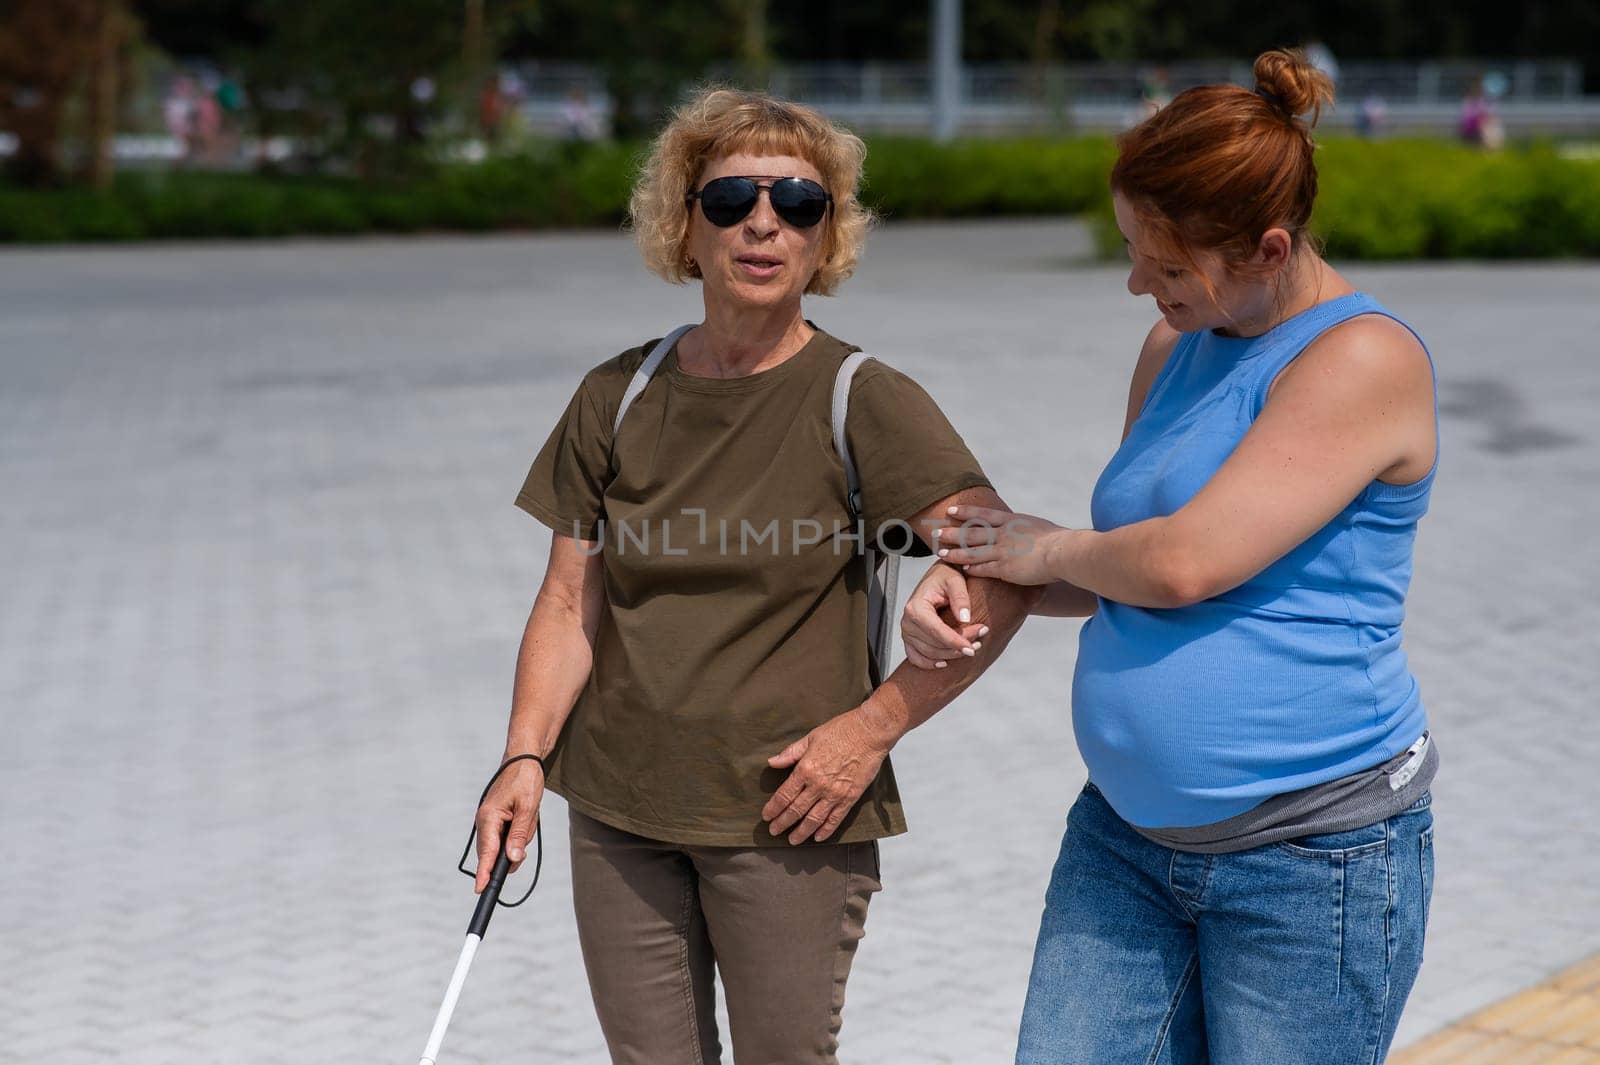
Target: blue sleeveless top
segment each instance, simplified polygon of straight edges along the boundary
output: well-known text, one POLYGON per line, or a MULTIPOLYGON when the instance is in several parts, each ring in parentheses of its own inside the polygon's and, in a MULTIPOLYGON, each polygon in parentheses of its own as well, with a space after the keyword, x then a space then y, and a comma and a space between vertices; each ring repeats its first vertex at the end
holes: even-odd
MULTIPOLYGON (((1103 599, 1082 629, 1072 692, 1074 729, 1089 775, 1118 813, 1134 825, 1156 829, 1208 825, 1243 813, 1273 795, 1321 784, 1382 763, 1407 748, 1427 727, 1419 692, 1400 645, 1416 525, 1427 509, 1437 462, 1426 476, 1409 486, 1391 486, 1375 480, 1324 528, 1241 586, 1197 604, 1177 609, 1145 609, 1103 599)), ((1092 501, 1093 527, 1101 531, 1175 512, 1197 494, 1234 450, 1261 411, 1269 388, 1280 372, 1325 330, 1359 315, 1378 314, 1399 320, 1368 295, 1356 293, 1311 308, 1256 338, 1232 338, 1209 332, 1183 334, 1151 388, 1136 422, 1095 485, 1092 501)))

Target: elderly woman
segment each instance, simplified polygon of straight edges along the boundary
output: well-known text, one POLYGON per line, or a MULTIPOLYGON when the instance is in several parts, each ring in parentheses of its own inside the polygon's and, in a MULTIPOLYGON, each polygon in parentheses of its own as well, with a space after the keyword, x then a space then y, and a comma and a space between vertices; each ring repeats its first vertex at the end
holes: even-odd
MULTIPOLYGON (((861 522, 856 522, 830 425, 836 375, 854 349, 803 318, 802 295, 832 293, 856 265, 870 218, 856 198, 865 146, 814 111, 756 94, 716 90, 689 101, 659 137, 632 198, 635 232, 647 265, 667 281, 701 280, 705 319, 670 343, 655 374, 637 373, 659 341, 635 347, 589 371, 534 463, 516 503, 554 531, 548 566, 521 644, 505 758, 536 754, 507 768, 480 808, 480 891, 508 823, 508 856, 521 861, 546 786, 567 799, 577 927, 599 1019, 614 1061, 658 1065, 720 1061, 713 973, 721 972, 737 1062, 835 1062, 845 984, 872 894, 881 888, 876 840, 905 831, 888 749, 976 678, 975 658, 938 672, 901 668, 874 690, 867 649, 868 578, 859 552, 892 527, 917 529, 925 545, 952 504, 1001 505, 976 461, 928 395, 906 376, 872 361, 851 379, 845 435, 859 475, 861 522)), ((1037 595, 999 582, 974 581, 972 608, 993 626, 990 644, 1005 642, 1037 595)))

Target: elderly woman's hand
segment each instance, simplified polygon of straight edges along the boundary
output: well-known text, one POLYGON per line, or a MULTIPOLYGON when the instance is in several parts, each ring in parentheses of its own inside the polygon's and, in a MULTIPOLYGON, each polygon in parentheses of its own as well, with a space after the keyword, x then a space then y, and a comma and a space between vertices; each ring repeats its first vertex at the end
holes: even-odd
POLYGON ((966 579, 960 569, 941 563, 931 567, 908 600, 902 615, 901 633, 907 661, 922 669, 946 668, 948 661, 964 656, 973 657, 982 647, 981 638, 989 633, 989 626, 972 622, 966 579))
POLYGON ((506 843, 512 871, 518 869, 526 856, 526 848, 536 832, 538 813, 544 790, 545 777, 543 765, 525 759, 509 767, 494 784, 479 807, 476 818, 478 860, 474 891, 480 894, 487 885, 500 848, 502 832, 507 832, 506 843))
POLYGON ((830 837, 875 777, 895 740, 870 724, 861 706, 823 723, 768 761, 773 768, 794 767, 787 780, 779 787, 762 811, 763 819, 769 821, 772 835, 789 832, 789 843, 798 844, 813 836, 821 843, 830 837))

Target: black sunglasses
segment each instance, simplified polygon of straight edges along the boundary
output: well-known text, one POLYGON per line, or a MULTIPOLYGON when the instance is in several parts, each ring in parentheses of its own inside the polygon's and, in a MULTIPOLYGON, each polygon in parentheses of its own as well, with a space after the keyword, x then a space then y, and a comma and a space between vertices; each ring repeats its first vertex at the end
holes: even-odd
POLYGON ((748 216, 758 203, 761 190, 766 188, 773 211, 784 221, 798 228, 811 228, 823 219, 833 198, 822 186, 808 179, 793 177, 780 178, 764 185, 749 177, 730 176, 716 179, 706 183, 699 191, 690 191, 686 197, 686 203, 698 199, 706 219, 720 228, 733 226, 748 216))

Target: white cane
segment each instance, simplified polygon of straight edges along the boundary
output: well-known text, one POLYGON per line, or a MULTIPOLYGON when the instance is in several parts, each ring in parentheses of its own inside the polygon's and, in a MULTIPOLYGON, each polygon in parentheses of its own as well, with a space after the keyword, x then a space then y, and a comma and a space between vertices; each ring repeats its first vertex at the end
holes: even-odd
MULTIPOLYGON (((506 823, 502 828, 500 848, 486 887, 480 896, 469 924, 465 940, 421 1058, 418 1065, 436 1065, 438 1054, 478 948, 499 901, 511 864, 507 849, 510 825, 506 823)), ((527 891, 516 903, 503 903, 509 908, 520 905, 528 899, 537 883, 542 864, 542 833, 536 823, 535 836, 538 856, 533 880, 527 891)), ((543 762, 534 755, 521 755, 504 763, 489 781, 480 800, 480 808, 496 778, 514 762, 526 759, 538 762, 543 770, 543 762)), ((464 865, 472 847, 474 835, 470 835, 458 869, 470 876, 474 874, 464 865)))
POLYGON ((503 840, 500 851, 490 876, 489 883, 480 897, 469 925, 466 938, 420 1061, 418 1065, 434 1065, 461 991, 477 951, 494 911, 510 865, 503 840))

